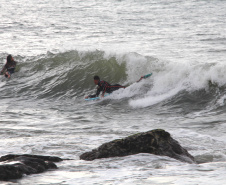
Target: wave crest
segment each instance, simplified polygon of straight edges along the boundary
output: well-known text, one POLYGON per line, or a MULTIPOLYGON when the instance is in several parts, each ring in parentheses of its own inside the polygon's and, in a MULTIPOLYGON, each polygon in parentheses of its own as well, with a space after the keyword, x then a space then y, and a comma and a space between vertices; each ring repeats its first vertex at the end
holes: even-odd
POLYGON ((53 98, 62 99, 74 99, 83 97, 87 94, 91 93, 95 87, 93 83, 93 76, 98 75, 103 79, 113 84, 118 83, 125 85, 131 84, 138 80, 141 76, 153 72, 152 77, 137 84, 136 83, 126 89, 115 92, 111 99, 116 99, 129 98, 129 104, 133 107, 146 107, 161 103, 166 104, 172 100, 171 104, 175 105, 179 102, 196 102, 202 101, 202 96, 206 93, 204 97, 208 99, 209 104, 214 101, 221 106, 224 104, 224 93, 226 89, 226 64, 220 63, 178 63, 171 61, 162 61, 150 56, 143 56, 136 53, 128 53, 119 55, 115 54, 107 53, 103 51, 80 51, 74 50, 62 53, 46 53, 48 54, 28 58, 16 56, 22 61, 19 65, 19 72, 14 74, 12 79, 6 82, 4 78, 1 78, 0 90, 2 98, 13 97, 16 95, 20 97, 44 98, 49 99, 53 98))

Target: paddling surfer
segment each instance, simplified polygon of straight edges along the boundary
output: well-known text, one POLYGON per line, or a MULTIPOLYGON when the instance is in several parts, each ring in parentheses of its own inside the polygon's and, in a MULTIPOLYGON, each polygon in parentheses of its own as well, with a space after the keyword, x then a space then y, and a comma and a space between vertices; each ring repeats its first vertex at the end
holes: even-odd
POLYGON ((1 74, 4 73, 5 73, 5 77, 10 78, 12 73, 14 73, 14 71, 16 67, 17 62, 16 62, 12 56, 13 55, 8 55, 7 57, 7 61, 3 68, 2 67, 1 74))
POLYGON ((104 97, 104 94, 107 93, 112 93, 112 92, 117 90, 121 88, 127 88, 124 86, 122 86, 118 84, 112 85, 111 86, 108 82, 101 80, 100 80, 99 76, 94 76, 94 81, 95 85, 99 85, 98 86, 96 93, 97 94, 91 95, 90 95, 84 98, 91 98, 98 97, 101 91, 102 93, 102 95, 100 96, 104 97))

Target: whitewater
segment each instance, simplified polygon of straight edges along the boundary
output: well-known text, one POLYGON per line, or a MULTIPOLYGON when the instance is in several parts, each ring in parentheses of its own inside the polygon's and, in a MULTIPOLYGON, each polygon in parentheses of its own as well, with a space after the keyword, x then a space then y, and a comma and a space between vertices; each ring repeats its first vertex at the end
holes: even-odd
MULTIPOLYGON (((44 0, 39 2, 32 0, 10 1, 2 0, 0 6, 0 66, 5 65, 7 54, 12 54, 18 63, 17 70, 10 80, 0 75, 0 156, 12 153, 22 154, 52 155, 73 160, 58 162, 58 170, 27 176, 13 183, 14 184, 82 184, 86 185, 99 184, 141 185, 146 184, 174 184, 178 185, 193 184, 205 185, 210 184, 226 184, 226 103, 226 1, 217 0, 213 1, 147 0, 100 1, 60 0, 48 1, 44 0), (79 160, 79 155, 114 139, 123 138, 129 135, 158 128, 166 130, 184 147, 195 157, 197 164, 187 164, 168 157, 148 154, 143 154, 90 161, 79 160), (84 101, 85 96, 94 93, 96 88, 93 82, 93 75, 98 75, 104 80, 112 84, 118 83, 129 87, 116 91, 102 100, 89 102, 84 101), (151 77, 136 83, 142 75, 152 73, 151 77)), ((0 182, 2 184, 12 184, 11 182, 0 182)))

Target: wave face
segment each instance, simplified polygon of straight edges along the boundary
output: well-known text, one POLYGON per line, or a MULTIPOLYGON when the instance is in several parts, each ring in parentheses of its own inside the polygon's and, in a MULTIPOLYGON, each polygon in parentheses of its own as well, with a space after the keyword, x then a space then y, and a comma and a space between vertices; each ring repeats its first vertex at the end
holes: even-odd
POLYGON ((202 108, 214 109, 224 106, 226 81, 226 64, 220 63, 197 63, 193 62, 187 63, 179 63, 171 61, 162 61, 150 56, 142 56, 136 53, 118 54, 110 54, 103 51, 89 51, 83 52, 74 50, 69 52, 53 54, 53 53, 27 58, 19 56, 14 57, 21 63, 18 66, 18 72, 14 74, 10 81, 1 76, 0 87, 1 98, 20 97, 20 98, 49 99, 81 99, 86 95, 92 93, 95 87, 93 83, 93 76, 98 75, 103 79, 113 84, 118 83, 130 86, 124 90, 119 90, 107 99, 127 99, 131 108, 139 108, 150 107, 154 105, 180 107, 183 105, 184 109, 188 109, 188 113, 190 109, 204 109, 202 108), (148 79, 144 80, 139 83, 134 83, 143 75, 151 72, 154 74, 148 79))
POLYGON ((13 97, 9 94, 16 94, 20 96, 25 96, 37 98, 70 98, 80 96, 84 96, 84 93, 94 88, 93 81, 93 76, 98 74, 104 79, 119 81, 126 80, 126 66, 124 62, 120 64, 114 56, 110 56, 106 57, 104 52, 101 51, 87 52, 69 51, 71 52, 60 53, 56 54, 50 53, 36 57, 32 57, 28 59, 20 58, 23 62, 20 63, 18 67, 20 71, 14 75, 12 80, 5 83, 5 79, 2 80, 2 86, 5 87, 1 89, 3 97, 13 97), (11 91, 12 87, 15 91, 11 91))

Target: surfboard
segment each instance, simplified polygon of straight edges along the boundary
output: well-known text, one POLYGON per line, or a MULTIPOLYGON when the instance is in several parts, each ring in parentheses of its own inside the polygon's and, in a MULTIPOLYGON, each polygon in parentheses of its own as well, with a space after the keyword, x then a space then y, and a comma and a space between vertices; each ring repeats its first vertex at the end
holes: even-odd
MULTIPOLYGON (((85 101, 91 101, 100 100, 102 98, 98 96, 99 97, 89 98, 85 99, 85 101)), ((105 94, 104 97, 106 97, 110 95, 111 94, 105 94)))

